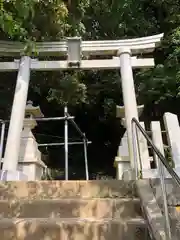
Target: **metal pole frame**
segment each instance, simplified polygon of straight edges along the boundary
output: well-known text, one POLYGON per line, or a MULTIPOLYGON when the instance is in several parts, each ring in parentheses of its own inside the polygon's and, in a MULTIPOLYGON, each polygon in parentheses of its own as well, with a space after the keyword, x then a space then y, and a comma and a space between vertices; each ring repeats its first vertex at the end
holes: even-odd
POLYGON ((67 116, 68 109, 66 105, 64 108, 64 115, 65 119, 64 126, 64 138, 65 146, 64 150, 65 156, 65 180, 68 180, 68 119, 66 118, 67 116))
MULTIPOLYGON (((53 146, 63 146, 66 144, 64 143, 46 143, 42 144, 38 144, 38 147, 42 147, 53 146)), ((68 145, 79 145, 84 144, 84 140, 83 142, 68 142, 68 145)), ((92 142, 91 141, 87 141, 87 144, 91 144, 92 142)))
MULTIPOLYGON (((50 143, 38 144, 38 147, 53 146, 65 146, 64 150, 65 156, 65 180, 68 180, 69 176, 68 169, 68 153, 69 151, 68 146, 71 145, 78 145, 83 144, 84 146, 84 152, 85 166, 85 170, 86 180, 89 180, 88 162, 87 157, 87 150, 88 144, 89 144, 93 143, 87 139, 85 134, 83 133, 75 122, 74 120, 74 116, 71 116, 69 115, 67 106, 65 106, 64 109, 64 117, 57 117, 37 118, 29 119, 27 120, 45 121, 49 121, 64 120, 64 143, 50 143), (83 141, 81 142, 68 142, 68 122, 69 120, 83 139, 83 141)), ((1 120, 2 128, 1 126, 0 151, 0 164, 2 159, 3 146, 5 129, 5 124, 10 122, 10 120, 1 120)))
POLYGON ((83 132, 82 134, 82 132, 78 126, 73 119, 71 119, 69 114, 67 111, 67 115, 66 115, 72 124, 76 129, 78 133, 79 133, 82 138, 86 137, 85 136, 83 132))
MULTIPOLYGON (((65 116, 63 117, 51 117, 43 118, 45 117, 39 118, 31 118, 33 119, 28 118, 24 118, 24 120, 32 121, 36 120, 37 121, 52 121, 63 120, 70 119, 74 119, 74 116, 68 116, 70 117, 65 116)), ((8 123, 11 121, 9 120, 4 120, 4 122, 8 123)))
POLYGON ((83 133, 82 132, 78 126, 72 118, 71 120, 69 113, 68 115, 68 112, 66 116, 70 119, 69 120, 76 129, 77 131, 83 139, 84 145, 84 152, 85 168, 86 180, 89 180, 88 163, 87 156, 87 151, 88 141, 85 134, 83 133))
POLYGON ((87 152, 87 148, 88 144, 87 139, 85 133, 84 135, 83 141, 84 143, 84 153, 85 165, 85 169, 86 179, 88 182, 89 178, 89 172, 88 167, 87 152))

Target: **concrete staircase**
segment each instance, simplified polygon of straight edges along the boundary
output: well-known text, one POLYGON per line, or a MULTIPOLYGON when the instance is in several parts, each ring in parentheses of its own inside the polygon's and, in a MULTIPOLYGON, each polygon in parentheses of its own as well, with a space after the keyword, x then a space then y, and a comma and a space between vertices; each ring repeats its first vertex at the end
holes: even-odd
POLYGON ((146 223, 142 217, 140 202, 136 195, 135 183, 132 180, 127 182, 114 180, 108 181, 48 181, 26 182, 12 182, 0 183, 0 239, 3 240, 122 240, 144 240, 148 239, 146 223))

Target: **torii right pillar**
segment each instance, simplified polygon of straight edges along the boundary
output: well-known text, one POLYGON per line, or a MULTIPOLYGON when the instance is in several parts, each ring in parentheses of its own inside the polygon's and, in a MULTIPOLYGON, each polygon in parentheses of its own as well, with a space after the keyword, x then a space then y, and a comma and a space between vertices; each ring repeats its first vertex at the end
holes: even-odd
POLYGON ((136 98, 135 89, 134 84, 132 67, 131 62, 131 50, 128 48, 121 48, 123 49, 119 49, 118 54, 120 61, 120 69, 121 79, 123 98, 125 110, 125 120, 127 131, 128 144, 129 154, 130 161, 132 170, 133 170, 135 166, 134 165, 133 144, 132 121, 133 118, 136 118, 138 121, 138 114, 136 98))

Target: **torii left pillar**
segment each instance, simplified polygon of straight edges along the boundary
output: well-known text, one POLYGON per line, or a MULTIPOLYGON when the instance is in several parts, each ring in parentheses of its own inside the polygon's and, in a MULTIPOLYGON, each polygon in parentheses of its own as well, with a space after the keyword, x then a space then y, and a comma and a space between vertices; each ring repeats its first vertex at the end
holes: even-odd
POLYGON ((27 177, 21 172, 17 171, 18 161, 19 157, 20 145, 21 135, 23 127, 24 118, 27 99, 29 85, 30 75, 30 70, 31 58, 27 56, 23 56, 25 57, 22 57, 19 64, 19 68, 16 85, 13 103, 8 134, 6 146, 5 153, 3 168, 2 172, 1 173, 1 180, 7 180, 11 181, 16 180, 27 180, 27 177))

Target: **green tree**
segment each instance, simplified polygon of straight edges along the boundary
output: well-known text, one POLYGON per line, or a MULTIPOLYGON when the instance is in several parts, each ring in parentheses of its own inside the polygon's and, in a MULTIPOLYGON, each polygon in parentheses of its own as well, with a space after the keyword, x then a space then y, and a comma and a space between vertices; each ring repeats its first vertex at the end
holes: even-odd
MULTIPOLYGON (((134 76, 138 103, 144 104, 146 109, 145 114, 146 120, 150 121, 154 116, 159 119, 162 115, 164 111, 172 111, 180 115, 178 106, 180 102, 180 46, 180 4, 178 0, 142 0, 138 1, 134 0, 90 0, 69 0, 65 1, 61 0, 53 0, 49 1, 37 0, 24 0, 22 5, 22 0, 10 0, 8 1, 0 0, 0 39, 19 40, 25 42, 27 49, 31 49, 35 44, 36 41, 51 41, 63 39, 68 36, 82 36, 83 40, 110 39, 122 39, 134 37, 141 37, 164 32, 165 36, 161 46, 153 55, 155 59, 156 65, 154 69, 142 70, 138 70, 134 71, 134 76)), ((116 152, 120 139, 120 132, 116 129, 120 129, 119 122, 117 123, 115 116, 115 108, 116 104, 123 104, 121 90, 119 71, 96 71, 78 72, 70 71, 72 72, 36 73, 32 74, 30 90, 30 97, 36 98, 39 103, 44 103, 44 110, 50 106, 57 110, 61 108, 64 103, 68 102, 72 110, 77 117, 78 122, 93 140, 95 144, 92 148, 92 152, 98 152, 97 156, 92 155, 90 161, 97 163, 99 162, 99 168, 102 167, 102 162, 98 159, 102 159, 103 163, 109 161, 108 169, 112 164, 113 158, 116 152)), ((0 86, 1 95, 4 99, 0 102, 4 114, 8 115, 12 100, 14 84, 10 80, 16 75, 3 74, 0 86)))

